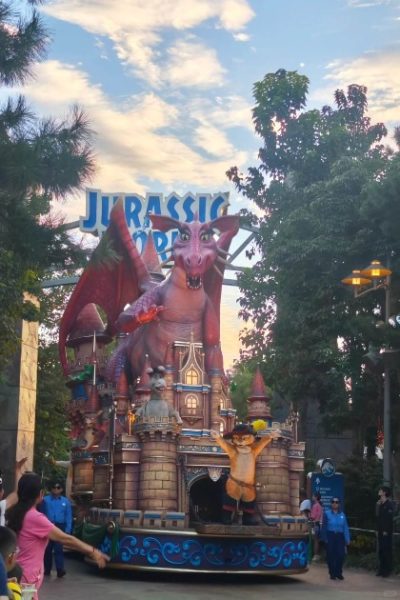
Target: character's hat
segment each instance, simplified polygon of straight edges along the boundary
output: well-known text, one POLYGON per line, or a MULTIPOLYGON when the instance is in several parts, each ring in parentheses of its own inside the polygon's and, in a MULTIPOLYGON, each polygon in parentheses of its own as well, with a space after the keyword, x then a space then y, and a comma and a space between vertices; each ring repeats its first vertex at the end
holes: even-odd
POLYGON ((257 435, 251 425, 243 423, 242 423, 235 425, 235 426, 231 432, 226 433, 223 437, 226 439, 231 439, 233 435, 243 435, 241 436, 247 435, 251 435, 255 436, 257 435))

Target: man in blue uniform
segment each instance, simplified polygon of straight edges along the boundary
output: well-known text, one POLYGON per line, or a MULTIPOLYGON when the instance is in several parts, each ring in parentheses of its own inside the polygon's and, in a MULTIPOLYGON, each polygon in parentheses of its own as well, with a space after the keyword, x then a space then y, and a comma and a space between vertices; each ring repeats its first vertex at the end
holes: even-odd
MULTIPOLYGON (((54 481, 51 486, 51 493, 44 497, 41 509, 51 522, 55 524, 60 529, 68 534, 72 534, 72 510, 70 501, 66 497, 62 495, 63 489, 63 485, 58 481, 54 481)), ((63 548, 61 544, 50 540, 46 548, 44 559, 44 571, 45 575, 50 575, 52 569, 53 551, 57 573, 57 577, 62 578, 66 573, 64 566, 64 559, 63 548)))
POLYGON ((344 580, 342 569, 347 546, 350 544, 350 535, 346 517, 340 506, 340 502, 339 498, 335 497, 331 501, 331 508, 324 512, 322 532, 322 539, 325 541, 327 550, 327 560, 330 578, 334 580, 344 580))

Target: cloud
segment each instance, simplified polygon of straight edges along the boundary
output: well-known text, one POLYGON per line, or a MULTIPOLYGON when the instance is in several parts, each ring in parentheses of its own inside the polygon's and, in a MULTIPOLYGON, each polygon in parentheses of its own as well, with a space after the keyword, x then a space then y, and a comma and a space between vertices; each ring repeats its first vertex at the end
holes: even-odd
POLYGON ((348 85, 355 84, 365 85, 368 89, 368 112, 374 121, 382 121, 387 124, 399 123, 400 117, 399 108, 400 102, 400 50, 370 53, 350 61, 337 60, 331 63, 327 67, 328 72, 325 77, 332 85, 317 89, 310 97, 310 100, 332 105, 334 89, 339 88, 346 89, 348 85))
MULTIPOLYGON (((147 189, 144 181, 154 181, 166 191, 186 191, 192 187, 207 189, 230 188, 224 172, 233 164, 244 164, 248 158, 247 152, 237 150, 223 130, 229 129, 232 121, 229 117, 219 126, 214 120, 222 109, 221 105, 215 105, 216 113, 212 111, 209 119, 204 115, 199 115, 191 104, 172 105, 153 92, 132 96, 123 105, 117 104, 103 92, 101 86, 91 84, 86 74, 77 68, 52 60, 36 65, 36 80, 24 86, 24 92, 35 109, 43 114, 64 118, 70 105, 82 102, 97 136, 95 146, 98 168, 94 183, 97 187, 112 191, 136 191, 140 193, 147 189), (191 140, 185 143, 185 135, 191 140)), ((235 112, 234 100, 228 100, 226 104, 228 114, 230 109, 235 112)))
POLYGON ((244 42, 246 42, 250 40, 250 35, 242 32, 235 34, 233 34, 235 41, 244 42))
POLYGON ((393 0, 348 0, 348 5, 352 8, 369 8, 375 6, 388 5, 393 3, 393 0))
MULTIPOLYGON (((108 37, 113 43, 115 51, 120 60, 138 76, 156 88, 164 83, 185 86, 205 86, 207 71, 204 77, 200 77, 197 69, 185 70, 186 78, 180 77, 173 63, 166 70, 164 56, 158 49, 163 41, 163 33, 173 31, 177 35, 191 30, 212 19, 217 26, 235 34, 243 30, 254 14, 247 0, 169 0, 154 0, 147 2, 140 0, 72 0, 57 0, 53 3, 44 6, 43 10, 48 14, 61 20, 78 25, 90 33, 108 37)), ((203 54, 198 54, 197 59, 210 69, 211 78, 210 86, 214 85, 215 78, 221 81, 223 71, 216 58, 216 54, 200 44, 196 49, 203 54)), ((171 53, 167 60, 171 61, 171 53)))
POLYGON ((218 61, 215 50, 208 48, 201 44, 184 41, 179 41, 177 44, 168 50, 168 62, 163 73, 163 79, 167 80, 170 85, 177 87, 203 87, 205 88, 222 85, 225 71, 221 66, 218 61))

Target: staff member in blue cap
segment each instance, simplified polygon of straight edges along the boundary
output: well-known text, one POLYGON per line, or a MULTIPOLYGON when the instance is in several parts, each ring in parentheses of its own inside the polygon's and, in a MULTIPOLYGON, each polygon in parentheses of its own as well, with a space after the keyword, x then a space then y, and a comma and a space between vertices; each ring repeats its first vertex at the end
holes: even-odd
POLYGON ((350 536, 349 529, 346 517, 340 506, 340 499, 334 496, 331 501, 331 507, 324 512, 323 526, 322 531, 322 538, 327 546, 327 560, 330 577, 333 580, 344 580, 342 572, 346 549, 350 542, 350 536))
MULTIPOLYGON (((40 510, 46 515, 48 519, 64 532, 68 534, 72 534, 72 509, 70 501, 66 497, 62 495, 63 489, 63 484, 59 481, 53 481, 51 485, 51 493, 45 496, 40 510)), ((52 567, 53 551, 57 573, 57 577, 62 578, 66 573, 64 567, 64 556, 62 544, 55 541, 49 540, 44 557, 44 575, 50 575, 52 567)))

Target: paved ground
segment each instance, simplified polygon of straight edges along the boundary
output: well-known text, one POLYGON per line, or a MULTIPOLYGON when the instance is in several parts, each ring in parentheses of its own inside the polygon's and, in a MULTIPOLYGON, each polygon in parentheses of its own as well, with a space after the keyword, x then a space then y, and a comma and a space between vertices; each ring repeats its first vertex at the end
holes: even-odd
POLYGON ((40 595, 40 600, 99 600, 115 598, 122 600, 268 600, 369 600, 391 599, 400 600, 400 577, 394 577, 383 579, 362 571, 346 569, 344 582, 330 580, 325 565, 313 565, 308 573, 299 576, 258 578, 254 576, 229 578, 220 576, 161 575, 154 573, 141 574, 121 572, 100 572, 75 559, 68 558, 66 563, 67 575, 64 579, 58 579, 53 575, 45 580, 40 595))

